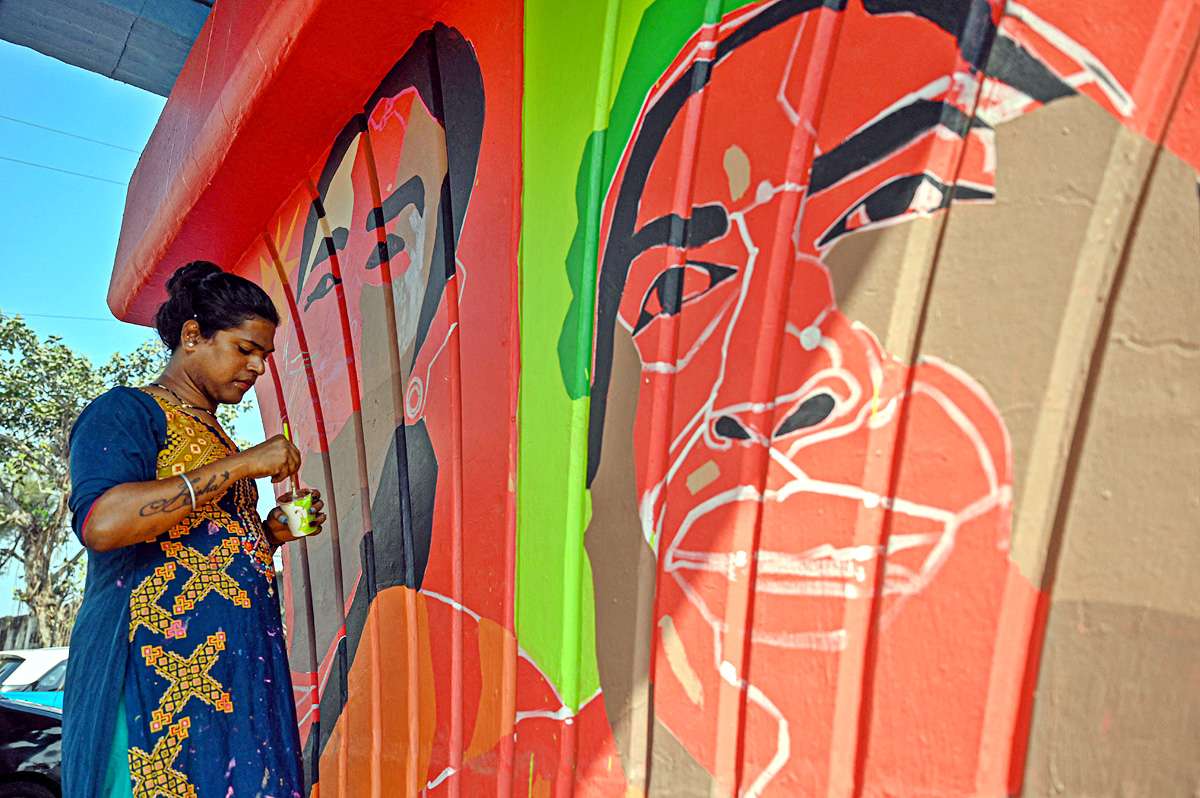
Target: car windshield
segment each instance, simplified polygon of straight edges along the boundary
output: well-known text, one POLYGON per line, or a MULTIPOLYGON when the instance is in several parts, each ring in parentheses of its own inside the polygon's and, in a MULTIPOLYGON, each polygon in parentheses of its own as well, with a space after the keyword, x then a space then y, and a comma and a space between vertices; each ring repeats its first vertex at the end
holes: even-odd
POLYGON ((16 656, 8 655, 0 658, 0 685, 2 685, 13 672, 24 662, 24 658, 16 656))
POLYGON ((62 691, 65 680, 65 675, 68 661, 64 660, 52 668, 45 674, 30 686, 29 691, 62 691))

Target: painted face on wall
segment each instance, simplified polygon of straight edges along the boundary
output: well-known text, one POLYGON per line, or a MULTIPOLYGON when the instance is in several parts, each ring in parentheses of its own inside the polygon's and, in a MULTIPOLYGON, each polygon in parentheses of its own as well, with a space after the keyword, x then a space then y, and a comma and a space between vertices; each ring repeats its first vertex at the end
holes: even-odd
MULTIPOLYGON (((988 515, 984 533, 992 558, 977 573, 1005 567, 996 539, 1007 541, 1008 465, 1004 425, 979 386, 947 365, 926 364, 913 371, 882 349, 874 334, 839 312, 823 253, 844 234, 944 209, 970 124, 956 133, 939 129, 953 109, 969 120, 972 85, 962 44, 926 14, 875 15, 854 3, 842 12, 800 4, 768 3, 696 34, 650 92, 605 199, 600 235, 589 474, 595 512, 587 534, 598 594, 611 575, 604 539, 636 526, 656 563, 654 718, 674 734, 695 761, 732 791, 714 766, 721 724, 715 697, 731 687, 748 686, 745 789, 758 796, 768 784, 788 795, 822 791, 838 687, 827 683, 846 652, 862 651, 878 583, 882 596, 876 607, 885 625, 938 578, 967 527, 988 515), (855 25, 853 40, 905 40, 907 46, 947 54, 904 70, 887 69, 868 46, 830 56, 838 24, 855 25), (758 676, 738 673, 727 645, 740 646, 737 587, 752 557, 756 562, 752 641, 758 676), (896 114, 927 104, 938 112, 895 140, 896 114), (636 475, 635 518, 619 516, 621 472, 633 469, 636 475), (903 416, 914 443, 905 447, 897 480, 891 451, 903 416), (882 581, 876 582, 885 523, 889 545, 882 581), (822 110, 821 91, 837 98, 822 110)), ((985 199, 992 194, 989 162, 962 158, 963 174, 977 177, 960 198, 985 199)), ((597 595, 602 683, 605 669, 607 597, 597 595)), ((624 696, 612 695, 610 717, 621 712, 624 696)))
MULTIPOLYGON (((431 370, 439 378, 447 360, 437 357, 451 342, 447 286, 457 273, 456 246, 469 206, 481 149, 486 105, 482 73, 473 47, 457 29, 438 23, 418 34, 363 106, 333 140, 312 183, 300 184, 279 226, 281 259, 295 270, 295 299, 307 338, 327 439, 328 482, 367 488, 369 507, 342 505, 338 545, 346 596, 336 596, 334 546, 317 544, 309 548, 317 655, 322 683, 320 716, 321 739, 310 738, 308 757, 318 757, 342 710, 341 668, 353 666, 371 604, 384 591, 395 587, 420 588, 430 564, 433 539, 447 522, 439 458, 448 457, 450 420, 441 394, 427 404, 431 370), (303 235, 292 239, 288 219, 303 219, 303 235), (336 653, 344 638, 346 654, 336 653)), ((296 389, 305 382, 303 357, 281 357, 283 379, 296 389)), ((304 623, 290 629, 293 651, 303 651, 308 642, 304 623)), ((289 401, 294 414, 303 412, 307 402, 289 401)))
POLYGON ((350 307, 356 307, 363 283, 380 284, 382 256, 375 229, 383 225, 396 314, 396 331, 403 369, 409 370, 441 296, 444 280, 433 265, 440 224, 442 189, 448 167, 445 132, 414 87, 384 99, 374 108, 366 122, 371 133, 382 203, 377 214, 371 184, 366 172, 360 119, 340 135, 316 186, 322 201, 314 204, 305 232, 301 277, 300 307, 306 312, 317 303, 330 302, 339 277, 333 273, 330 254, 337 253, 350 307))
MULTIPOLYGON (((855 519, 864 500, 881 508, 888 474, 879 470, 873 485, 865 483, 872 436, 894 424, 904 381, 903 367, 881 349, 873 335, 838 312, 820 241, 832 228, 867 226, 866 214, 846 215, 847 205, 798 214, 811 178, 796 142, 813 143, 804 130, 815 104, 808 74, 837 11, 819 10, 780 19, 735 20, 716 34, 734 42, 733 31, 754 32, 713 66, 706 87, 689 98, 681 91, 708 62, 699 59, 705 48, 685 48, 648 104, 606 201, 601 274, 628 270, 618 302, 608 306, 603 276, 597 319, 615 319, 616 337, 632 339, 642 369, 635 427, 639 521, 644 538, 660 553, 662 568, 681 577, 691 600, 703 614, 721 615, 712 598, 727 590, 720 582, 734 526, 754 522, 756 506, 765 502, 762 545, 774 539, 780 549, 760 552, 759 583, 798 606, 780 615, 790 647, 834 651, 846 646, 840 601, 872 592, 865 581, 875 549, 855 542, 855 519), (765 498, 744 471, 759 456, 768 460, 765 498), (670 441, 665 459, 653 448, 662 446, 669 399, 670 441), (696 141, 688 131, 701 118, 703 130, 696 141), (716 578, 711 590, 699 586, 716 578)), ((920 589, 936 568, 953 509, 934 506, 933 492, 909 498, 911 534, 888 570, 885 595, 920 589)), ((906 167, 944 143, 934 137, 908 142, 919 154, 887 152, 864 164, 878 187, 907 175, 906 167)), ((894 216, 933 211, 942 205, 940 189, 916 183, 891 212, 894 216)), ((924 74, 898 75, 892 82, 896 100, 922 88, 924 74)), ((934 45, 944 50, 951 37, 921 20, 905 18, 899 28, 916 22, 934 45)), ((595 371, 600 378, 611 351, 598 327, 595 371)), ((889 17, 870 22, 887 29, 889 17)))

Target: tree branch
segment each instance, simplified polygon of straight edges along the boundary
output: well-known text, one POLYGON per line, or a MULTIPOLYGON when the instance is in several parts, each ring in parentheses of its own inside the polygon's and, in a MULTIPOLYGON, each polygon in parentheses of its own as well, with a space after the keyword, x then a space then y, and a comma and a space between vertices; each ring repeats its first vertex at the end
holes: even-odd
POLYGON ((57 570, 50 580, 51 584, 57 585, 61 579, 75 564, 85 554, 86 550, 81 548, 72 558, 57 570))
POLYGON ((0 432, 0 440, 9 444, 17 449, 23 454, 33 460, 47 473, 52 473, 54 470, 50 463, 39 454, 35 448, 30 446, 22 441, 4 432, 0 432))
POLYGON ((0 572, 7 566, 9 562, 14 560, 23 565, 24 565, 24 560, 21 556, 17 554, 17 550, 15 547, 3 553, 3 557, 0 561, 0 572))

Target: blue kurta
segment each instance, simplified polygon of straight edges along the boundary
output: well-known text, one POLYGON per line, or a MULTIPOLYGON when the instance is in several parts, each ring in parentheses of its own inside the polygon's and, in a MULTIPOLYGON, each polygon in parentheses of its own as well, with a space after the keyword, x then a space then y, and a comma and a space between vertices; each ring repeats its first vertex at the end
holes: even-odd
MULTIPOLYGON (((117 720, 128 728, 128 758, 134 796, 177 798, 299 798, 302 788, 299 739, 271 556, 256 509, 257 492, 251 479, 231 483, 222 495, 155 540, 108 552, 90 552, 84 599, 72 637, 64 704, 64 798, 101 798, 117 720), (115 718, 123 692, 125 718, 115 718)), ((236 449, 220 431, 182 409, 139 389, 115 388, 94 401, 80 417, 71 434, 72 507, 75 529, 85 543, 85 520, 95 499, 116 484, 172 478, 228 456, 236 449)))

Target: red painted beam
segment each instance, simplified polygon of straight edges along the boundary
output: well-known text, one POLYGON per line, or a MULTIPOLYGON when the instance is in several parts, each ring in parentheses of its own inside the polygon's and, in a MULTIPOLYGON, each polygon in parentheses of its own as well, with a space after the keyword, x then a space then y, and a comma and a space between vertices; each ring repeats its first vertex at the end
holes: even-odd
POLYGON ((216 4, 193 48, 131 180, 108 298, 109 306, 118 319, 147 325, 165 296, 165 280, 178 266, 197 258, 231 266, 256 237, 354 111, 362 106, 405 45, 430 24, 441 4, 434 2, 418 6, 336 0, 224 0, 216 4), (365 46, 383 40, 397 42, 397 47, 365 46))

